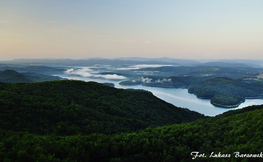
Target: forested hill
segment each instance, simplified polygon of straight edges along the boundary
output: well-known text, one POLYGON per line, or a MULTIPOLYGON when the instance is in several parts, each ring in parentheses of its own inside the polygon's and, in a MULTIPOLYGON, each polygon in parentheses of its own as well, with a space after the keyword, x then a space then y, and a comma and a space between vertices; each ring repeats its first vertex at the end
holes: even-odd
POLYGON ((34 81, 21 74, 13 70, 6 70, 1 72, 0 73, 0 81, 4 82, 13 83, 17 83, 19 82, 30 83, 34 81))
POLYGON ((202 98, 206 98, 211 99, 211 103, 217 106, 224 107, 236 107, 241 103, 245 101, 245 98, 259 98, 263 93, 262 83, 258 83, 258 84, 241 81, 238 80, 225 77, 217 77, 191 84, 188 88, 188 93, 193 93, 198 96, 196 97, 202 98))
POLYGON ((0 80, 1 82, 12 83, 28 83, 37 82, 48 81, 57 80, 61 80, 63 79, 57 76, 46 75, 42 74, 29 72, 23 73, 18 73, 18 72, 14 70, 7 69, 3 71, 0 71, 0 80))
POLYGON ((122 132, 128 132, 137 131, 151 126, 153 127, 193 121, 204 117, 204 115, 185 109, 176 107, 154 96, 152 93, 144 91, 131 91, 122 89, 118 89, 94 82, 90 82, 64 80, 60 81, 56 81, 33 83, 0 83, 0 128, 5 130, 20 131, 26 131, 32 133, 41 135, 45 134, 66 135, 100 133, 110 134, 122 132))

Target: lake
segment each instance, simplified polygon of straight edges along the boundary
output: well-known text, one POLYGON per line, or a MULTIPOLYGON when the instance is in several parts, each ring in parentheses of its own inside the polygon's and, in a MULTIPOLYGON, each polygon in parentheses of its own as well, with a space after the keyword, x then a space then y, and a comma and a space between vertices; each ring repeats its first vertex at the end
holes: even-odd
POLYGON ((225 108, 215 107, 215 106, 211 104, 209 99, 201 99, 197 98, 194 94, 190 94, 187 89, 173 88, 148 87, 140 85, 132 86, 125 86, 119 85, 119 83, 121 81, 103 79, 97 78, 91 78, 79 76, 74 76, 74 77, 66 75, 59 75, 60 77, 70 79, 88 81, 94 81, 100 83, 114 83, 116 88, 121 88, 125 89, 129 88, 138 89, 142 89, 147 90, 151 92, 156 96, 161 99, 178 107, 187 108, 190 110, 196 111, 202 114, 209 116, 214 116, 220 114, 229 110, 238 109, 249 106, 254 105, 259 105, 263 104, 263 100, 261 99, 248 99, 238 107, 236 108, 225 108))

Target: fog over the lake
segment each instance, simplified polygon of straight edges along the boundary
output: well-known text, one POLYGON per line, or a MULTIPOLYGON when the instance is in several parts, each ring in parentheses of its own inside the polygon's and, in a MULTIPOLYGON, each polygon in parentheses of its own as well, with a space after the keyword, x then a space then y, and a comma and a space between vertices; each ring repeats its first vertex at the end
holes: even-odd
POLYGON ((108 79, 119 80, 126 79, 126 77, 125 76, 121 76, 116 74, 106 74, 104 75, 98 74, 98 72, 91 69, 89 68, 91 67, 81 67, 83 68, 79 68, 75 69, 71 68, 65 71, 66 74, 72 74, 79 75, 86 78, 103 78, 108 79))

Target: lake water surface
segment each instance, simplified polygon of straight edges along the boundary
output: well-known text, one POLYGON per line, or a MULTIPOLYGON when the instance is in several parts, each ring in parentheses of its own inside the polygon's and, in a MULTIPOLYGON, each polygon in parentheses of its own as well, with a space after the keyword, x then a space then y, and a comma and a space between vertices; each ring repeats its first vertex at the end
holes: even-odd
POLYGON ((233 109, 237 109, 253 105, 259 105, 263 104, 263 100, 261 99, 248 99, 238 107, 236 108, 224 108, 216 107, 211 104, 209 99, 200 99, 198 98, 193 94, 188 93, 187 89, 173 88, 148 87, 140 85, 132 86, 125 86, 119 85, 120 81, 95 78, 90 78, 78 76, 73 76, 75 77, 64 75, 60 75, 60 77, 71 79, 87 81, 94 81, 100 83, 114 83, 116 88, 122 88, 126 89, 129 88, 138 89, 142 89, 147 90, 151 92, 156 96, 161 99, 178 107, 187 108, 191 110, 196 111, 202 114, 209 116, 214 116, 233 109))

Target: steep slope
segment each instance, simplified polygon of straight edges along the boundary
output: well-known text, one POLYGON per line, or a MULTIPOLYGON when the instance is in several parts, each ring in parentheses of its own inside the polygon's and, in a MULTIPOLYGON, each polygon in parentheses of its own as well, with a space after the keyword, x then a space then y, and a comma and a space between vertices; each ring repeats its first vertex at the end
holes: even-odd
POLYGON ((143 91, 131 91, 122 89, 118 89, 94 82, 72 81, 67 80, 63 81, 56 81, 25 84, 26 83, 14 84, 0 83, 0 128, 8 130, 21 131, 27 131, 31 133, 44 134, 71 135, 78 133, 84 134, 101 133, 111 134, 113 133, 137 131, 152 126, 154 127, 193 121, 197 119, 204 118, 204 116, 196 112, 191 111, 187 109, 178 108, 159 99, 149 92, 143 91))

